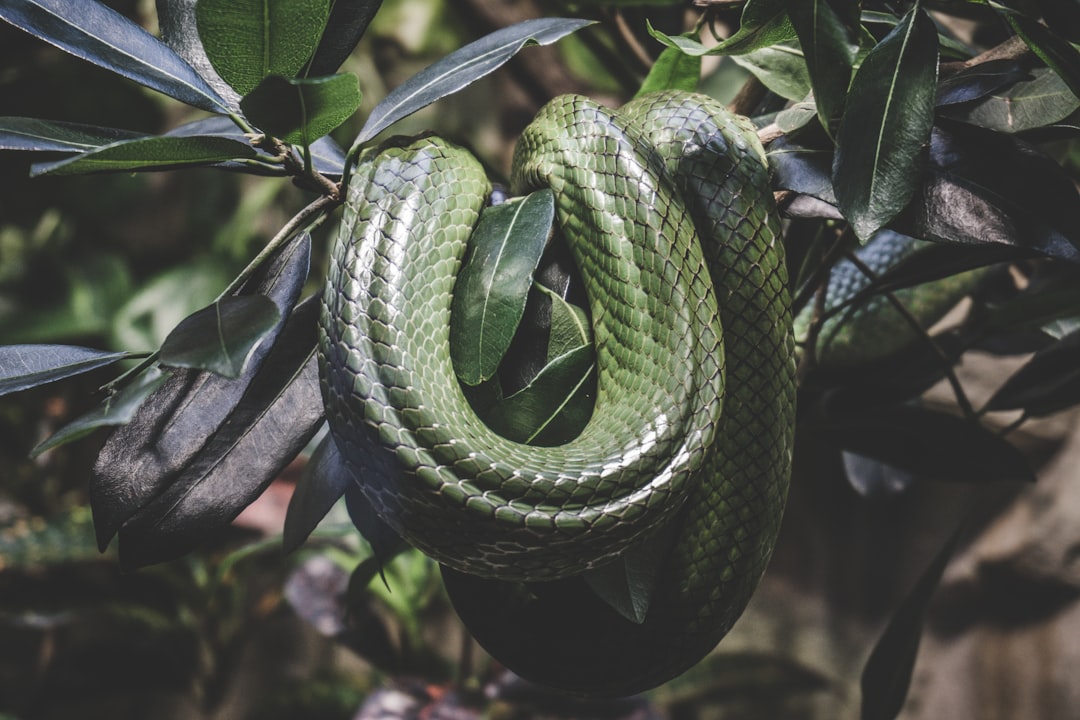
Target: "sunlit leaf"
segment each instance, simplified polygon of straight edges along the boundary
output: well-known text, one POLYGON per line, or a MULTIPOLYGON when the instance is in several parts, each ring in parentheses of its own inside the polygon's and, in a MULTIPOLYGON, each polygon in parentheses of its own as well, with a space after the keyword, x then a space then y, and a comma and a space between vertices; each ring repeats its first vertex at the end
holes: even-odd
POLYGON ((161 363, 173 367, 185 367, 206 370, 230 378, 239 377, 252 350, 276 325, 280 316, 279 310, 269 298, 261 295, 244 295, 225 298, 185 319, 171 332, 162 345, 160 352, 161 363))
POLYGON ((637 96, 668 89, 675 89, 693 92, 697 87, 701 74, 701 62, 700 58, 687 54, 676 48, 669 47, 664 49, 653 65, 638 91, 637 96))
POLYGON ((793 101, 801 100, 809 94, 811 86, 806 64, 801 48, 787 44, 777 44, 745 54, 733 56, 735 62, 751 72, 768 88, 780 96, 793 101))
POLYGON ((749 0, 743 8, 739 29, 730 37, 711 47, 707 47, 696 40, 685 37, 667 35, 648 25, 648 29, 652 36, 667 46, 678 48, 687 54, 698 55, 712 55, 719 54, 732 55, 746 53, 796 38, 795 32, 788 17, 785 0, 749 0))
POLYGON ((106 172, 159 170, 179 167, 204 165, 242 158, 254 158, 256 153, 249 143, 224 137, 167 136, 144 137, 116 142, 58 161, 34 164, 31 171, 33 176, 48 175, 67 175, 106 172))
POLYGON ((188 104, 212 112, 228 112, 227 103, 180 56, 159 40, 123 15, 96 0, 19 0, 0 4, 0 18, 72 54, 188 104))

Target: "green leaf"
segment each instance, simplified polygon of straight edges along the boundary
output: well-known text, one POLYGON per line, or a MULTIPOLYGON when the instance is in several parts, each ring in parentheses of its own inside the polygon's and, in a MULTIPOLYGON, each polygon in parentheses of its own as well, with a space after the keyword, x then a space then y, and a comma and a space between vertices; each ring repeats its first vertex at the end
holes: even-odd
POLYGON ((241 95, 249 94, 265 77, 275 74, 293 78, 309 60, 317 47, 330 13, 331 0, 199 0, 196 9, 198 31, 207 55, 216 72, 241 95))
POLYGON ((862 698, 861 720, 891 720, 899 714, 904 704, 917 654, 926 608, 956 547, 960 534, 958 530, 942 547, 891 619, 865 665, 861 680, 862 698))
POLYGON ((533 285, 542 293, 550 298, 551 308, 548 348, 546 362, 550 363, 560 356, 578 348, 592 343, 592 334, 586 311, 582 308, 568 302, 559 294, 540 284, 533 285))
POLYGON ((230 108, 237 109, 240 98, 239 94, 221 78, 210 63, 198 33, 196 14, 196 7, 198 0, 155 0, 157 15, 159 34, 163 42, 180 56, 228 103, 230 108))
POLYGON ((213 112, 228 112, 227 103, 178 55, 162 42, 123 15, 95 0, 19 0, 0 3, 0 18, 74 55, 190 105, 213 112))
POLYGON ((0 150, 40 151, 53 152, 73 152, 80 153, 118 142, 131 140, 146 136, 140 133, 118 129, 24 117, 1 117, 0 122, 0 150))
POLYGON ((512 339, 523 314, 533 275, 544 249, 554 218, 554 194, 546 189, 484 210, 470 240, 470 258, 458 275, 452 304, 450 344, 453 363, 460 380, 467 385, 477 385, 494 375, 512 339))
POLYGON ((228 378, 236 378, 241 374, 249 356, 258 344, 278 322, 281 314, 273 301, 262 295, 243 295, 224 298, 186 318, 170 333, 161 346, 160 361, 166 366, 203 369, 228 378))
POLYGON ((144 400, 165 382, 168 376, 156 369, 151 369, 141 375, 138 381, 105 400, 99 407, 67 424, 31 451, 31 457, 36 457, 46 451, 79 439, 102 427, 124 425, 132 419, 144 400))
POLYGON ((256 151, 243 140, 211 136, 172 136, 166 135, 124 140, 57 161, 34 164, 31 169, 32 176, 51 175, 68 175, 124 171, 146 171, 207 164, 256 157, 256 151))
POLYGON ((1057 73, 1076 96, 1080 98, 1080 51, 1067 41, 1060 37, 1047 27, 1028 17, 1011 12, 1007 17, 1013 28, 1038 57, 1057 73))
POLYGON ((355 113, 361 102, 361 95, 358 78, 349 72, 317 78, 288 79, 274 74, 264 78, 255 89, 241 100, 241 108, 249 120, 264 132, 288 143, 307 146, 337 127, 355 113))
POLYGON ((843 120, 838 135, 833 170, 834 188, 840 209, 859 237, 864 240, 890 221, 908 204, 919 182, 925 162, 925 148, 933 122, 938 51, 936 27, 923 10, 916 5, 902 20, 865 58, 852 83, 843 120))
POLYGON ((651 24, 647 24, 648 31, 656 39, 669 47, 677 48, 688 54, 695 55, 734 55, 746 53, 776 44, 796 39, 796 35, 787 13, 785 0, 749 0, 743 8, 739 29, 731 36, 713 47, 707 47, 698 41, 685 36, 670 36, 653 28, 651 24))
POLYGON ((806 63, 801 48, 788 44, 778 44, 741 55, 731 57, 735 62, 751 72, 770 90, 786 99, 796 101, 806 98, 810 91, 811 85, 806 63))
POLYGON ((831 128, 842 112, 857 52, 857 43, 853 42, 849 28, 827 0, 796 0, 788 5, 791 22, 795 29, 805 56, 805 60, 822 126, 827 129, 831 128))
POLYGON ((128 356, 126 352, 106 352, 78 346, 41 344, 43 345, 16 345, 0 346, 0 395, 10 394, 86 372, 111 364, 128 356))
POLYGON ((589 345, 580 347, 558 358, 549 364, 524 388, 487 408, 482 415, 485 422, 508 438, 519 442, 543 445, 557 445, 572 439, 583 429, 592 413, 591 379, 595 365, 593 347, 589 345))
POLYGON ((673 527, 669 526, 662 531, 659 537, 652 538, 647 542, 637 546, 619 556, 615 561, 586 572, 584 578, 587 585, 605 602, 627 619, 638 625, 645 621, 658 573, 671 545, 673 527))
POLYGON ((393 90, 373 109, 348 154, 352 159, 357 156, 363 144, 397 121, 438 100, 463 88, 501 66, 527 45, 547 45, 593 22, 586 20, 559 18, 541 18, 526 21, 501 29, 465 46, 427 67, 393 90))
POLYGON ((635 97, 639 97, 646 94, 663 90, 674 89, 692 92, 696 90, 701 74, 701 59, 683 52, 676 48, 669 47, 664 49, 656 60, 642 84, 635 97))
POLYGON ((300 547, 337 501, 342 498, 353 479, 352 475, 331 434, 327 432, 314 451, 306 464, 289 503, 284 523, 282 543, 284 553, 291 552, 300 547))
POLYGON ((1014 133, 1046 126, 1061 121, 1080 108, 1080 99, 1065 83, 1059 74, 1050 69, 1038 68, 1032 72, 1032 79, 1020 81, 1003 91, 996 92, 977 103, 950 114, 967 122, 1001 132, 1014 133))

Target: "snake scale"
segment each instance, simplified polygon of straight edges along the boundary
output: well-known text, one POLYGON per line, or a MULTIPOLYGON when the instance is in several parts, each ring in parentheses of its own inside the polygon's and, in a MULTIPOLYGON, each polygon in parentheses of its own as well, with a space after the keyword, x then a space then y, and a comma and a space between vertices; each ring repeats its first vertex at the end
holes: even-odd
POLYGON ((380 516, 406 540, 443 564, 446 585, 459 614, 482 645, 504 664, 529 679, 576 694, 617 696, 648 689, 685 671, 713 648, 742 612, 770 557, 785 502, 792 451, 795 395, 793 335, 780 233, 763 152, 751 126, 705 96, 670 92, 648 95, 614 111, 579 96, 560 96, 544 107, 518 140, 511 179, 515 194, 550 186, 556 197, 556 215, 588 292, 599 368, 593 417, 578 438, 556 447, 531 447, 506 440, 474 416, 455 378, 449 351, 449 317, 455 278, 491 186, 473 155, 435 136, 393 141, 364 153, 351 180, 340 228, 333 246, 320 325, 320 368, 332 435, 380 516), (611 609, 586 586, 581 573, 614 561, 629 547, 660 543, 664 556, 644 621, 636 624, 611 609))

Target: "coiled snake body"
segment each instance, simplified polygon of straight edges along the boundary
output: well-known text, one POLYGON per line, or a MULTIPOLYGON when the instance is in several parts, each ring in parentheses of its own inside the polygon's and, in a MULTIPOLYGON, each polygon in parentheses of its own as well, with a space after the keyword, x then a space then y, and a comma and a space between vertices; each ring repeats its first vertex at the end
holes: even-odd
POLYGON ((372 151, 363 157, 349 186, 346 210, 333 248, 321 323, 320 360, 327 412, 333 436, 380 516, 404 538, 445 565, 444 578, 457 610, 482 645, 520 675, 570 692, 621 696, 659 684, 693 665, 716 644, 743 610, 771 554, 788 486, 794 414, 794 350, 779 229, 762 150, 752 130, 709 98, 681 93, 647 95, 616 112, 574 95, 558 98, 544 107, 517 143, 513 176, 515 193, 548 186, 555 192, 557 217, 588 290, 598 365, 597 395, 592 419, 578 438, 558 447, 528 447, 503 438, 476 418, 456 382, 449 351, 449 316, 455 278, 490 187, 478 162, 467 152, 433 136, 372 151), (644 623, 627 621, 586 588, 580 573, 613 561, 629 547, 661 543, 665 551, 644 623))

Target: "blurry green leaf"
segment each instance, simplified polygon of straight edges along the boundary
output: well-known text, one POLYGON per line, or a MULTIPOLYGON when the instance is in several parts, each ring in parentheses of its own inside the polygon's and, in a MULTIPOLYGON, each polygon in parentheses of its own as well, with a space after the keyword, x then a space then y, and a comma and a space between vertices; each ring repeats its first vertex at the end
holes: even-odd
POLYGON ((745 54, 731 57, 734 61, 751 72, 770 90, 788 100, 797 101, 804 99, 810 93, 811 85, 806 63, 800 48, 787 44, 778 44, 745 54))
MULTIPOLYGON (((788 5, 791 22, 798 36, 813 89, 815 101, 823 127, 828 130, 841 115, 849 85, 858 45, 852 42, 848 26, 827 0, 796 0, 788 5)), ((854 3, 848 3, 854 9, 854 3)))
POLYGON ((363 144, 397 121, 438 100, 463 88, 501 66, 527 45, 547 45, 591 23, 587 20, 559 18, 541 18, 526 21, 501 29, 455 51, 421 71, 393 90, 373 109, 349 152, 349 157, 355 157, 363 144))
POLYGON ((331 0, 199 0, 196 9, 198 32, 209 60, 219 75, 241 95, 247 95, 268 75, 295 76, 309 60, 317 47, 330 13, 331 0))
POLYGON ((936 84, 938 51, 936 27, 923 10, 917 6, 867 55, 853 80, 842 124, 839 130, 833 169, 834 188, 840 209, 859 237, 864 240, 895 217, 909 202, 921 177, 926 146, 932 125, 936 84))
POLYGON ((344 494, 352 479, 352 475, 339 451, 331 433, 327 432, 308 460, 289 503, 284 523, 282 543, 282 550, 287 553, 299 548, 334 505, 344 494))
MULTIPOLYGON (((18 518, 0 525, 0 557, 5 568, 24 568, 97 561, 103 558, 93 541, 93 520, 88 507, 76 506, 71 509, 45 518, 18 518)), ((0 712, 0 718, 7 720, 19 720, 14 716, 0 712)))
POLYGON ((357 76, 344 73, 317 78, 288 79, 277 75, 268 76, 253 90, 241 100, 241 108, 249 120, 259 129, 290 144, 309 145, 338 126, 355 113, 361 102, 361 95, 357 76))
POLYGON ((22 117, 1 117, 0 122, 0 150, 11 150, 61 152, 84 152, 121 141, 130 140, 146 136, 144 134, 113 128, 99 127, 81 124, 51 121, 22 117))
POLYGON ((61 345, 16 345, 0 346, 0 395, 17 392, 106 366, 128 356, 126 352, 106 352, 84 347, 61 345))
POLYGON ((488 408, 483 415, 484 421, 508 438, 520 442, 542 445, 557 445, 575 437, 584 427, 592 413, 593 399, 590 392, 594 366, 594 350, 591 345, 580 347, 558 358, 542 369, 529 385, 488 408))
POLYGON ((996 92, 974 105, 953 111, 950 116, 962 119, 967 122, 1001 132, 1014 133, 1045 126, 1062 120, 1080 108, 1080 99, 1065 84, 1061 77, 1050 69, 1038 68, 1032 72, 1032 79, 1019 81, 1003 91, 996 92))
POLYGON ((544 249, 554 218, 554 194, 546 189, 485 209, 470 239, 470 257, 457 277, 451 313, 450 345, 454 367, 461 381, 467 385, 476 385, 493 376, 508 348, 523 314, 533 275, 544 249))
POLYGON ((904 704, 917 654, 926 609, 954 552, 959 536, 959 530, 947 541, 928 566, 913 589, 894 614, 867 661, 861 678, 862 700, 861 720, 893 720, 900 712, 904 704))
POLYGON ((369 24, 382 4, 382 0, 334 0, 330 14, 318 46, 310 63, 307 74, 313 76, 332 75, 350 55, 363 35, 369 24))
POLYGON ((669 36, 655 29, 649 23, 648 30, 653 37, 669 47, 676 47, 689 54, 696 55, 714 55, 718 54, 731 55, 746 53, 779 43, 794 40, 796 35, 788 16, 785 0, 748 0, 742 11, 739 29, 730 37, 710 48, 691 38, 676 36, 669 36))
POLYGON ((1025 41, 1035 54, 1057 73, 1076 96, 1080 97, 1080 51, 1067 41, 1060 37, 1051 29, 1026 16, 1016 13, 1009 13, 1007 19, 1019 36, 1025 41))
POLYGON ((79 439, 102 427, 124 425, 130 421, 144 400, 153 392, 164 383, 168 376, 153 368, 144 373, 136 382, 103 401, 99 407, 67 424, 32 450, 31 457, 35 457, 46 451, 79 439))
POLYGON ((273 301, 262 295, 242 295, 224 298, 186 318, 170 333, 161 346, 160 361, 167 366, 203 369, 229 378, 235 378, 240 375, 251 352, 277 323, 281 315, 273 301))
POLYGON ((671 89, 675 89, 692 92, 696 90, 701 74, 701 58, 687 54, 676 48, 669 47, 664 49, 656 60, 635 96, 640 96, 653 92, 671 89))
POLYGON ((39 163, 32 166, 32 175, 66 175, 121 171, 156 170, 177 167, 208 164, 243 158, 256 158, 255 150, 247 142, 221 137, 202 137, 158 136, 121 141, 92 150, 73 157, 53 162, 39 163))
POLYGON ((0 18, 74 55, 190 105, 213 112, 227 112, 227 104, 184 60, 158 39, 120 13, 95 0, 19 0, 0 3, 0 18))
POLYGON ((550 298, 551 308, 548 348, 546 362, 550 363, 560 356, 592 342, 592 333, 585 310, 568 302, 559 294, 542 285, 534 285, 542 293, 550 298))

